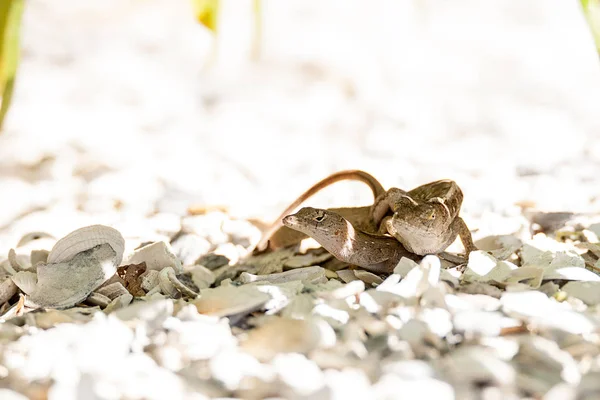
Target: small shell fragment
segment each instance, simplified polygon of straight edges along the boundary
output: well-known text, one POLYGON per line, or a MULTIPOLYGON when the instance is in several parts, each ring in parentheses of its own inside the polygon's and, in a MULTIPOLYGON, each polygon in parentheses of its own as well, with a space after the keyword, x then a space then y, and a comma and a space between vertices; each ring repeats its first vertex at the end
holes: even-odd
POLYGON ((245 285, 240 287, 230 286, 222 286, 212 289, 207 289, 202 292, 202 296, 193 302, 200 314, 212 315, 222 317, 236 315, 245 315, 260 309, 271 299, 270 295, 261 291, 254 285, 245 285))
POLYGON ((344 281, 346 283, 348 283, 355 280, 359 280, 359 278, 355 275, 353 270, 348 269, 344 269, 336 272, 340 279, 344 281))
POLYGON ((98 288, 95 293, 101 294, 107 297, 111 300, 113 300, 125 294, 129 294, 129 291, 119 282, 114 282, 114 283, 98 288))
POLYGON ((90 294, 86 300, 86 302, 90 304, 99 306, 102 308, 104 308, 110 304, 111 300, 110 298, 97 292, 94 292, 90 294))
POLYGON ((600 304, 600 282, 595 281, 585 282, 575 281, 571 281, 564 285, 562 289, 564 291, 570 296, 578 298, 588 305, 594 306, 600 304))
POLYGON ((13 276, 11 278, 21 291, 26 294, 31 294, 35 289, 37 282, 37 274, 32 272, 26 271, 19 271, 13 276))
POLYGON ((177 298, 181 297, 180 293, 169 278, 169 272, 174 273, 173 268, 168 267, 162 269, 159 273, 158 277, 158 281, 161 293, 168 297, 177 298))
POLYGON ((31 268, 31 264, 28 263, 27 257, 22 256, 16 254, 15 250, 11 248, 9 251, 8 256, 8 260, 10 264, 11 267, 16 271, 22 271, 27 270, 31 268))
POLYGON ((13 281, 11 278, 5 278, 0 284, 0 305, 3 304, 9 300, 17 293, 18 289, 17 285, 13 281))
POLYGON ((254 275, 246 272, 240 273, 239 281, 243 283, 257 282, 262 281, 267 281, 271 283, 282 283, 297 280, 309 283, 323 283, 327 281, 323 267, 313 266, 311 267, 298 268, 284 272, 264 275, 254 275))
POLYGON ((45 232, 31 232, 22 236, 17 245, 17 247, 22 247, 29 244, 34 241, 36 241, 42 239, 54 239, 54 236, 45 232))
POLYGON ((358 269, 354 271, 355 276, 366 284, 370 286, 377 285, 381 284, 383 281, 383 279, 375 274, 372 273, 368 271, 358 269))
POLYGON ((200 289, 208 288, 215 282, 216 278, 213 272, 209 269, 201 265, 196 265, 191 271, 191 278, 194 284, 200 289))
POLYGON ((116 310, 121 309, 129 305, 133 299, 133 296, 129 293, 127 293, 114 299, 105 307, 104 312, 106 313, 110 313, 116 310))
POLYGON ((54 246, 50 252, 47 260, 48 264, 53 264, 67 262, 80 253, 102 244, 107 244, 112 248, 116 255, 116 265, 120 265, 123 255, 125 242, 123 237, 117 229, 102 225, 92 225, 75 230, 59 240, 54 246))
POLYGON ((148 270, 141 275, 140 274, 141 281, 141 285, 142 289, 146 292, 148 292, 158 285, 159 281, 159 272, 155 270, 148 270))
POLYGON ((127 261, 127 264, 139 264, 143 262, 145 263, 148 270, 155 270, 160 271, 165 268, 170 267, 177 273, 183 272, 182 266, 180 260, 175 256, 166 243, 162 241, 158 241, 147 245, 138 249, 131 255, 127 261))
POLYGON ((168 278, 173 285, 183 296, 188 297, 195 298, 198 296, 198 292, 193 289, 197 289, 196 287, 192 288, 194 285, 190 278, 185 275, 181 274, 177 276, 172 268, 165 268, 168 270, 167 275, 168 278), (187 284, 182 281, 184 280, 189 280, 187 284), (187 277, 187 279, 183 278, 187 277))

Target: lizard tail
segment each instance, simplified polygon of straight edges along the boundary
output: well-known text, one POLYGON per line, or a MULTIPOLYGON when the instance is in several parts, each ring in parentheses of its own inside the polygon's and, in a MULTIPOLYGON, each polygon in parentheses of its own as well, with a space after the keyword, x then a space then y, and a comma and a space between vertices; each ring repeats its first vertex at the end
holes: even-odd
POLYGON ((306 200, 321 190, 330 185, 339 181, 346 180, 353 180, 362 182, 368 185, 372 191, 375 199, 386 192, 377 179, 368 173, 361 170, 344 170, 332 174, 318 182, 303 193, 283 211, 280 215, 269 227, 263 234, 260 240, 252 251, 254 253, 266 250, 270 239, 275 232, 283 226, 282 219, 286 216, 290 214, 306 200))

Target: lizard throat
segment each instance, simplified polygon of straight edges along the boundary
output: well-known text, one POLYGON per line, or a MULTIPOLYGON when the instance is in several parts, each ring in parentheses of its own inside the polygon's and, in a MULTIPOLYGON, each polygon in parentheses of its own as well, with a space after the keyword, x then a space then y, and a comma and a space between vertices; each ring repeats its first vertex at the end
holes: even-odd
POLYGON ((341 241, 339 248, 339 254, 346 257, 354 254, 355 250, 356 238, 356 232, 352 224, 346 221, 346 229, 343 235, 340 237, 341 241))

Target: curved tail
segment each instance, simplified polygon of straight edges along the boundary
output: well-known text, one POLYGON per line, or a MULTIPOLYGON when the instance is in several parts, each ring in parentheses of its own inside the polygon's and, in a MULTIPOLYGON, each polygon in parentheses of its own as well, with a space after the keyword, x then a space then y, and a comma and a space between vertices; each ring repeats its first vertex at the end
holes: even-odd
POLYGON ((303 193, 283 211, 280 215, 263 234, 260 240, 255 247, 252 252, 258 252, 266 250, 270 239, 275 232, 283 226, 282 219, 286 216, 290 214, 306 200, 324 188, 339 181, 346 180, 353 180, 362 182, 368 185, 372 191, 375 199, 386 191, 376 178, 368 173, 361 170, 344 170, 332 174, 318 182, 303 193))

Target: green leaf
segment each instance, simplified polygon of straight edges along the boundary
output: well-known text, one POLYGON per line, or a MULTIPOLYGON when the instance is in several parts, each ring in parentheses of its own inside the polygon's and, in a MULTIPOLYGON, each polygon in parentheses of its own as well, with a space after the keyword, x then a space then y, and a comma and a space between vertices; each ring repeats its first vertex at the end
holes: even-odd
POLYGON ((216 34, 217 29, 217 25, 219 6, 219 0, 192 0, 193 6, 197 21, 216 34))
POLYGON ((253 0, 254 31, 254 35, 252 45, 252 57, 257 60, 260 56, 262 39, 263 34, 262 7, 261 0, 253 0))
POLYGON ((598 52, 600 53, 600 0, 580 0, 585 16, 593 36, 596 46, 598 52))
POLYGON ((20 28, 24 6, 24 0, 0 0, 0 91, 1 95, 0 116, 0 130, 11 102, 15 78, 20 56, 19 42, 20 28))

